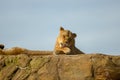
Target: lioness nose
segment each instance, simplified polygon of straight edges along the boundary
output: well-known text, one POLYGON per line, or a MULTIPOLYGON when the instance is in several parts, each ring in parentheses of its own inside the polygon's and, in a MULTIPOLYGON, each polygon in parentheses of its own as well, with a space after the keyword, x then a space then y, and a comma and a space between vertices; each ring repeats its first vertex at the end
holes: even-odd
POLYGON ((61 43, 59 44, 63 46, 63 43, 61 43))

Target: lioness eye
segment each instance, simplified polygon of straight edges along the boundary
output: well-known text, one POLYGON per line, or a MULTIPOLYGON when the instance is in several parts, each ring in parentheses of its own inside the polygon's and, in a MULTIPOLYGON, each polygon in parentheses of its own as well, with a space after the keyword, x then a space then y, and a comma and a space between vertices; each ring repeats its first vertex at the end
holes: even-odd
POLYGON ((63 35, 63 38, 65 38, 65 35, 63 35))

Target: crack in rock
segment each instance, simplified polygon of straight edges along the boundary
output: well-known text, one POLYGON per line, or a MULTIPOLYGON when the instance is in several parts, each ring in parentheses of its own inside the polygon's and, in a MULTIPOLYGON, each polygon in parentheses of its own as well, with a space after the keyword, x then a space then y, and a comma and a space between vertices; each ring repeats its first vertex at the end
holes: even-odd
POLYGON ((59 65, 60 59, 59 56, 56 64, 57 76, 58 79, 56 80, 62 80, 60 79, 59 70, 59 65))

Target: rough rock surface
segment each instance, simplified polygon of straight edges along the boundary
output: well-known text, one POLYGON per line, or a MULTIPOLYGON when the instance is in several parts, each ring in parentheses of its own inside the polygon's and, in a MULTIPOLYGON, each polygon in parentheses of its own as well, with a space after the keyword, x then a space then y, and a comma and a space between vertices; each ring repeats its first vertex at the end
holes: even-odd
POLYGON ((114 56, 99 54, 91 54, 73 55, 60 55, 56 56, 52 55, 44 55, 46 56, 40 55, 32 55, 21 54, 17 55, 0 55, 0 80, 120 80, 120 56, 114 56))

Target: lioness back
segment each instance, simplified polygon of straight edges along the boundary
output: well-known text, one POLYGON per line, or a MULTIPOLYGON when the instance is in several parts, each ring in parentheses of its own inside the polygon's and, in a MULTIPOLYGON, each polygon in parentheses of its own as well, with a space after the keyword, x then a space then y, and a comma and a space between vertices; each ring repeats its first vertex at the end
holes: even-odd
POLYGON ((84 54, 84 53, 75 47, 75 38, 77 35, 76 34, 71 32, 72 31, 66 30, 65 31, 63 27, 60 27, 60 31, 58 36, 56 42, 54 50, 54 54, 84 54))

